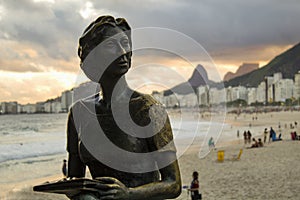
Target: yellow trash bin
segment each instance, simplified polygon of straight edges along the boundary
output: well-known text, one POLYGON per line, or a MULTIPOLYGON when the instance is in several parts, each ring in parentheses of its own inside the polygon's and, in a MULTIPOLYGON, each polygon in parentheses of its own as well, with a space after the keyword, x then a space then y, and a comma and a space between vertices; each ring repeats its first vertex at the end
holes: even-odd
POLYGON ((219 162, 223 162, 224 160, 224 152, 225 154, 224 150, 219 150, 217 154, 217 158, 219 162))

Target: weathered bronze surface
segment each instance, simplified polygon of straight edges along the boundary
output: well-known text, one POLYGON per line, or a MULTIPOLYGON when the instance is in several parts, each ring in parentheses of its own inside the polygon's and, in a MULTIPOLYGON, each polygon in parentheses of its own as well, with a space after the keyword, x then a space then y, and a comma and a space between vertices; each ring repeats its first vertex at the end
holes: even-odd
POLYGON ((85 171, 87 166, 94 180, 98 180, 99 184, 91 186, 96 192, 82 192, 69 198, 76 200, 82 199, 168 199, 177 197, 181 191, 181 182, 180 173, 176 157, 176 153, 171 126, 165 110, 152 96, 139 93, 130 89, 124 76, 131 66, 132 49, 130 28, 125 19, 115 19, 110 16, 101 16, 87 27, 79 41, 78 54, 81 60, 81 67, 89 79, 100 84, 102 93, 79 101, 74 104, 69 113, 67 133, 67 150, 69 154, 68 165, 68 179, 85 177, 85 171), (106 138, 115 146, 132 155, 142 155, 156 151, 155 156, 136 159, 132 156, 126 160, 118 163, 120 168, 117 169, 102 161, 117 161, 121 158, 112 150, 105 148, 107 144, 97 139, 98 129, 102 130, 106 138), (132 127, 126 127, 127 132, 118 126, 116 119, 123 109, 129 109, 130 118, 138 127, 149 127, 136 135, 127 134, 132 127), (145 167, 153 170, 143 171, 145 167), (95 149, 100 156, 95 155, 95 149), (123 165, 127 169, 122 171, 123 165), (92 141, 90 144, 84 141, 92 141), (152 109, 153 105, 157 109, 152 109))

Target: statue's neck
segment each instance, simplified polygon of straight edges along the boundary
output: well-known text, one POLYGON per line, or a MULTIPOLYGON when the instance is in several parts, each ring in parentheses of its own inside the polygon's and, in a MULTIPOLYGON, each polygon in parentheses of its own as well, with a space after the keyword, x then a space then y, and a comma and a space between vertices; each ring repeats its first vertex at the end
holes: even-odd
POLYGON ((103 101, 109 106, 111 103, 113 99, 111 98, 114 98, 119 97, 122 93, 128 89, 129 89, 129 87, 125 78, 125 76, 120 77, 122 78, 112 80, 102 81, 101 84, 102 91, 103 97, 103 101))

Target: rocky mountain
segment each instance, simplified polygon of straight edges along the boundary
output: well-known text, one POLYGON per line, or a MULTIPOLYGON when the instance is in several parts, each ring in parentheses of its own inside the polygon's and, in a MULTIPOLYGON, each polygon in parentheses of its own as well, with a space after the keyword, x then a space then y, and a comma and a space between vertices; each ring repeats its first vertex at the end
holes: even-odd
POLYGON ((298 44, 272 59, 268 64, 258 69, 258 64, 254 64, 248 63, 251 65, 244 64, 239 68, 235 74, 244 74, 237 77, 231 79, 227 81, 216 83, 208 79, 207 73, 204 67, 199 64, 194 71, 192 75, 188 81, 183 83, 179 84, 172 88, 164 91, 165 97, 174 93, 185 95, 194 92, 196 88, 202 85, 208 85, 211 87, 215 87, 219 88, 231 86, 237 86, 256 87, 263 81, 265 76, 272 76, 274 73, 281 72, 284 78, 288 78, 293 79, 295 74, 300 70, 300 42, 298 44), (249 70, 252 72, 247 73, 247 70, 249 70), (257 68, 252 71, 250 70, 254 68, 257 68))
POLYGON ((250 72, 258 69, 259 68, 259 64, 255 63, 243 63, 237 70, 235 73, 231 72, 226 73, 224 77, 224 81, 228 81, 239 76, 241 76, 245 74, 250 73, 250 72))
POLYGON ((164 91, 164 95, 166 96, 170 95, 174 93, 185 95, 191 93, 195 91, 195 89, 202 85, 206 85, 210 83, 212 81, 209 81, 208 77, 207 72, 203 66, 199 64, 193 72, 192 75, 187 82, 182 83, 177 85, 170 89, 164 91))
POLYGON ((294 74, 298 72, 300 69, 300 43, 299 43, 294 46, 281 54, 277 56, 273 59, 266 65, 258 69, 251 72, 224 82, 225 87, 232 86, 238 86, 257 87, 264 79, 264 77, 268 76, 272 76, 274 73, 281 72, 283 76, 283 78, 288 78, 292 79, 294 78, 294 74))

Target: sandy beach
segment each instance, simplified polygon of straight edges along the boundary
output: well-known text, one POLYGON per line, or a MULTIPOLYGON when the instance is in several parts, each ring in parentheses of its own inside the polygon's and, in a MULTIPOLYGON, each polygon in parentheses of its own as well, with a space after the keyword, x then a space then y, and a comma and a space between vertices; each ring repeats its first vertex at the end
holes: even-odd
MULTIPOLYGON (((297 170, 299 167, 299 161, 300 141, 282 141, 269 144, 262 148, 250 149, 243 149, 243 153, 239 161, 234 161, 231 159, 238 154, 240 148, 244 148, 244 145, 239 144, 235 144, 221 148, 217 148, 225 151, 225 160, 221 163, 217 162, 217 150, 210 153, 205 159, 199 160, 196 153, 192 151, 187 152, 184 156, 180 158, 180 164, 182 175, 183 184, 188 184, 191 179, 191 173, 194 169, 200 172, 199 178, 201 186, 201 192, 204 199, 291 199, 300 199, 299 188, 300 176, 297 170)), ((183 189, 183 192, 178 199, 187 199, 187 191, 183 189)))
MULTIPOLYGON (((182 181, 182 185, 189 185, 192 179, 191 175, 194 170, 199 171, 200 190, 204 199, 296 199, 300 199, 300 175, 298 172, 300 161, 299 157, 300 147, 300 141, 292 141, 290 135, 290 131, 295 131, 299 134, 300 126, 290 129, 290 124, 300 119, 300 112, 281 112, 265 113, 256 115, 252 114, 242 114, 238 116, 231 114, 226 115, 226 122, 230 126, 226 126, 222 132, 220 137, 216 144, 216 149, 211 151, 207 156, 201 159, 199 158, 200 138, 196 138, 190 147, 179 159, 182 181), (281 141, 267 143, 261 148, 247 149, 251 144, 244 144, 243 138, 242 134, 244 130, 250 130, 255 138, 263 138, 263 130, 272 126, 278 135, 278 125, 281 125, 282 136, 283 140, 281 141), (217 155, 219 150, 224 150, 226 159, 222 162, 217 162, 217 155), (234 161, 231 159, 239 153, 240 149, 244 149, 239 161, 234 161), (237 136, 237 129, 240 133, 239 139, 237 136)), ((47 181, 57 180, 61 178, 60 171, 60 163, 64 155, 55 158, 50 162, 39 163, 39 166, 31 171, 40 170, 39 167, 45 167, 47 164, 47 169, 54 169, 48 176, 38 177, 24 181, 20 180, 18 184, 1 184, 1 199, 10 200, 45 199, 45 200, 52 199, 62 200, 67 198, 62 195, 52 195, 32 192, 32 186, 47 181)), ((176 199, 191 199, 183 188, 182 194, 176 199)), ((18 175, 18 172, 14 172, 18 175)))

